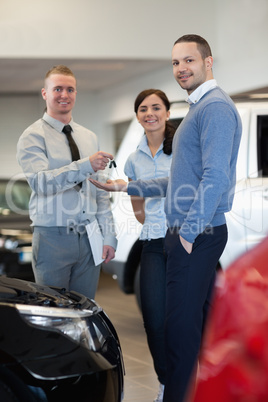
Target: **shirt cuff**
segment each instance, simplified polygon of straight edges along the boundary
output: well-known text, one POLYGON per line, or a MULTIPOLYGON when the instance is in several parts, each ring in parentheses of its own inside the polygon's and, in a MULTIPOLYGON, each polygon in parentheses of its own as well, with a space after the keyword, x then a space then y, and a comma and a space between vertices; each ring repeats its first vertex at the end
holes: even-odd
POLYGON ((89 172, 91 174, 96 173, 93 169, 88 157, 87 157, 83 159, 80 159, 79 164, 80 168, 80 172, 84 175, 87 176, 89 172))

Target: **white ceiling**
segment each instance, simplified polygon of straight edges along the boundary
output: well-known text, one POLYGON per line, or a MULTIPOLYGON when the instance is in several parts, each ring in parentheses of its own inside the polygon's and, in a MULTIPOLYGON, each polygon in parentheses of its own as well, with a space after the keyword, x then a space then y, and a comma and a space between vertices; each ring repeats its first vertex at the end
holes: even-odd
POLYGON ((161 69, 170 65, 170 60, 136 60, 112 59, 108 60, 96 59, 92 60, 72 59, 63 59, 59 60, 51 59, 0 59, 0 94, 8 94, 12 93, 17 94, 39 92, 43 85, 44 77, 47 71, 53 66, 57 64, 63 64, 68 66, 74 73, 77 79, 78 91, 95 91, 100 90, 109 86, 118 84, 144 74, 161 69))

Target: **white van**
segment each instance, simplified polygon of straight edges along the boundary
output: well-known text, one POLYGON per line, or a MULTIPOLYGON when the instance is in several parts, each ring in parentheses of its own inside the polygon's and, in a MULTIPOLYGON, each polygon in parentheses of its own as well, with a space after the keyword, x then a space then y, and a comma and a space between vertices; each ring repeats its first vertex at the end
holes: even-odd
MULTIPOLYGON (((229 235, 225 250, 219 262, 219 266, 224 270, 240 255, 261 241, 268 234, 268 97, 259 99, 253 95, 244 99, 234 99, 242 120, 243 130, 237 165, 237 183, 232 211, 226 214, 229 235)), ((141 227, 135 218, 129 196, 125 193, 112 193, 112 206, 118 238, 118 246, 115 259, 102 268, 117 278, 120 288, 126 293, 135 293, 139 298, 139 288, 138 283, 141 243, 138 239, 141 227)), ((117 169, 113 173, 113 177, 118 176, 128 181, 123 171, 125 163, 130 153, 134 151, 139 143, 144 131, 135 117, 129 127, 116 156, 117 169)), ((170 118, 177 126, 182 121, 188 110, 188 105, 184 102, 172 103, 170 118)))

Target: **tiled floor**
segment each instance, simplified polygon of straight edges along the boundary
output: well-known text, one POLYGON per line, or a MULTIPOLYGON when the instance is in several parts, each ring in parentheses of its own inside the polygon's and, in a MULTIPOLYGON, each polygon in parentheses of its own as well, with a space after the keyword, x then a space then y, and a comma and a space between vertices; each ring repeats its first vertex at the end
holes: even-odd
POLYGON ((126 295, 120 290, 116 281, 111 278, 108 274, 102 273, 100 279, 98 290, 95 299, 105 311, 113 323, 116 329, 120 339, 126 371, 125 380, 125 391, 124 402, 152 402, 157 394, 158 388, 158 382, 153 368, 152 359, 148 349, 147 342, 142 322, 142 318, 135 299, 135 295, 126 295))

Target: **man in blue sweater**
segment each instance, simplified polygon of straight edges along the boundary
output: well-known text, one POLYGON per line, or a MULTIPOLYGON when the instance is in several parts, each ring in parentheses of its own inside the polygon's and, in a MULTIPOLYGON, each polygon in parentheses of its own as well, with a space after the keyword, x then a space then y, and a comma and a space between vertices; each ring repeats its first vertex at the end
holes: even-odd
POLYGON ((165 247, 167 255, 167 295, 166 328, 167 354, 167 379, 163 401, 168 402, 181 402, 185 400, 190 379, 194 376, 206 318, 210 306, 216 271, 216 266, 227 242, 227 232, 225 213, 231 209, 236 181, 236 164, 242 129, 241 121, 235 105, 227 94, 218 87, 212 72, 213 60, 210 48, 206 40, 197 35, 184 35, 175 42, 172 52, 172 60, 174 77, 179 84, 188 94, 189 111, 176 132, 173 142, 173 158, 169 178, 146 181, 133 181, 127 184, 121 180, 101 185, 106 191, 127 191, 129 195, 156 196, 166 196, 165 206, 168 228, 165 241, 165 247))

